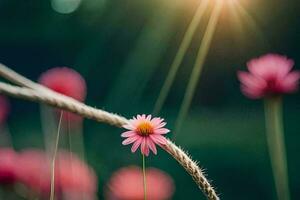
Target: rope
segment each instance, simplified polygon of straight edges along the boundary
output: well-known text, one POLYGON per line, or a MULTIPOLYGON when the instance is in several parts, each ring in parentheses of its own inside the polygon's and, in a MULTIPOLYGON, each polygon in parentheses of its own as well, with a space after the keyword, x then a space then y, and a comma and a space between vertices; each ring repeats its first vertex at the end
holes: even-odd
MULTIPOLYGON (((33 102, 42 103, 58 108, 75 113, 83 117, 98 121, 104 123, 121 128, 123 125, 127 124, 128 120, 122 116, 88 106, 76 100, 66 96, 59 94, 20 75, 0 63, 0 76, 1 76, 22 87, 15 86, 6 83, 0 82, 0 93, 1 93, 18 98, 22 98, 33 102)), ((188 173, 193 179, 198 186, 203 192, 209 200, 220 200, 216 193, 213 187, 209 183, 201 169, 196 162, 191 159, 182 149, 178 147, 172 142, 168 140, 167 144, 161 147, 173 157, 188 173)))

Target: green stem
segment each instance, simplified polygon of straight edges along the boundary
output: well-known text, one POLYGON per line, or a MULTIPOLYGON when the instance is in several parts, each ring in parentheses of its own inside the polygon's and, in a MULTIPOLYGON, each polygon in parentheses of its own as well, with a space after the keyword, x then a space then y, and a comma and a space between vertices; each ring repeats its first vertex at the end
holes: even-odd
POLYGON ((284 134, 283 126, 282 113, 282 99, 279 97, 271 97, 265 99, 265 117, 266 125, 267 139, 270 157, 273 174, 276 188, 277 196, 279 200, 289 200, 290 198, 289 188, 288 171, 286 153, 284 134))
POLYGON ((59 121, 58 128, 56 137, 54 150, 53 155, 52 161, 51 164, 51 177, 50 194, 50 200, 54 200, 55 192, 55 165, 56 157, 58 149, 60 135, 61 125, 63 115, 63 111, 62 110, 60 116, 59 121))
POLYGON ((147 191, 146 176, 145 161, 145 157, 143 153, 142 155, 142 165, 143 177, 143 181, 144 195, 144 200, 147 200, 147 191))

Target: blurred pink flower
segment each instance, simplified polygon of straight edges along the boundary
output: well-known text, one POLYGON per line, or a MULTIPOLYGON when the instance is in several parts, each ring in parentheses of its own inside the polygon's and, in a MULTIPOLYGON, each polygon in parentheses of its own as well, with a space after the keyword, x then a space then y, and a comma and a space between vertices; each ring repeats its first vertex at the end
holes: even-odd
POLYGON ((5 123, 7 117, 10 109, 9 103, 6 97, 2 96, 0 96, 0 125, 5 123))
POLYGON ((32 191, 38 195, 45 197, 49 194, 50 190, 50 163, 48 158, 44 152, 39 150, 30 149, 24 151, 19 154, 19 158, 17 163, 16 164, 18 170, 17 171, 17 178, 19 182, 23 184, 32 191))
POLYGON ((63 199, 68 199, 73 200, 76 195, 78 199, 84 199, 89 200, 93 199, 97 192, 97 177, 95 173, 87 164, 82 161, 74 154, 67 152, 60 152, 57 159, 57 172, 56 176, 58 181, 60 191, 64 197, 63 199))
POLYGON ((18 156, 16 152, 13 149, 9 148, 1 148, 0 151, 0 184, 11 184, 15 183, 16 179, 16 175, 17 171, 16 165, 18 164, 18 156))
POLYGON ((96 193, 92 194, 82 194, 77 192, 74 192, 70 193, 64 193, 62 199, 65 200, 97 200, 97 198, 96 193))
MULTIPOLYGON (((84 101, 86 96, 86 83, 84 79, 79 73, 72 69, 65 67, 56 67, 58 68, 53 68, 43 73, 40 77, 39 82, 49 88, 57 92, 73 98, 79 101, 84 101)), ((66 120, 75 121, 79 121, 82 119, 78 115, 71 113, 68 112, 64 114, 64 119, 66 120)))
MULTIPOLYGON (((56 160, 55 177, 55 193, 58 199, 71 200, 71 197, 77 196, 80 200, 81 199, 93 200, 96 194, 97 190, 97 178, 94 172, 82 161, 75 155, 68 152, 59 152, 56 160)), ((18 169, 17 177, 19 182, 23 183, 27 187, 32 191, 39 196, 44 198, 48 197, 50 192, 51 174, 50 162, 49 158, 43 151, 37 150, 27 150, 20 153, 19 159, 17 163, 18 169)))
POLYGON ((42 74, 39 80, 40 83, 53 90, 57 92, 73 98, 80 101, 84 101, 86 96, 86 85, 85 81, 81 75, 79 73, 72 69, 65 67, 56 67, 58 68, 53 68, 47 71, 42 74))
MULTIPOLYGON (((105 194, 107 200, 144 200, 143 179, 142 170, 138 167, 132 166, 130 167, 122 168, 114 173, 108 183, 108 189, 105 194)), ((171 199, 174 192, 174 184, 172 179, 169 175, 162 171, 154 168, 150 168, 146 170, 147 199, 152 200, 166 200, 171 199)))
POLYGON ((134 117, 133 119, 129 120, 127 124, 123 126, 124 128, 130 130, 121 134, 121 136, 127 138, 121 143, 124 145, 132 144, 133 143, 131 150, 133 152, 135 152, 141 145, 141 153, 147 156, 149 155, 150 150, 155 154, 157 154, 156 144, 161 145, 165 145, 167 141, 165 137, 163 135, 168 133, 169 129, 163 128, 166 124, 162 118, 156 118, 150 119, 153 117, 150 115, 146 116, 145 114, 142 115, 137 115, 137 118, 134 117))
POLYGON ((247 65, 249 72, 238 72, 238 77, 241 83, 241 89, 244 95, 250 98, 256 99, 264 97, 270 95, 278 95, 286 93, 291 93, 295 92, 298 88, 298 83, 300 76, 300 71, 291 71, 294 64, 294 61, 284 56, 276 54, 268 54, 261 57, 254 59, 250 60, 247 65))

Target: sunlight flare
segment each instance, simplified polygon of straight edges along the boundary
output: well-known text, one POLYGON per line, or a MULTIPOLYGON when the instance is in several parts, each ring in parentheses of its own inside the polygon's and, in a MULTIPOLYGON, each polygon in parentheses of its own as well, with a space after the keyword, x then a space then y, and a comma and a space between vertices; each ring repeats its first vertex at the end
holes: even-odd
POLYGON ((223 5, 223 1, 217 1, 217 2, 213 10, 210 18, 202 41, 200 46, 195 64, 186 90, 183 101, 181 105, 177 120, 175 126, 174 137, 177 135, 180 130, 182 124, 186 117, 192 101, 196 88, 199 79, 209 50, 211 45, 211 44, 216 28, 222 9, 223 5))
POLYGON ((155 104, 153 114, 155 115, 159 113, 162 108, 169 93, 172 85, 174 81, 178 70, 190 45, 195 34, 197 28, 208 6, 208 0, 203 0, 200 4, 183 38, 173 62, 171 66, 166 79, 159 94, 159 96, 155 104))

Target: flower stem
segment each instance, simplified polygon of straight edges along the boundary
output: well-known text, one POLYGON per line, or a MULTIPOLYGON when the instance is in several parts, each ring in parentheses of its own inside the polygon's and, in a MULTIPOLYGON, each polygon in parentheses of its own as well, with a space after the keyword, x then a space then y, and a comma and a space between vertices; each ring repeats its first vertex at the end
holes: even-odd
POLYGON ((55 165, 56 157, 58 149, 60 135, 61 125, 63 115, 63 111, 62 110, 60 116, 59 120, 57 133, 56 137, 54 150, 52 159, 51 168, 51 177, 50 194, 50 200, 54 200, 55 192, 55 165))
POLYGON ((142 165, 143 177, 143 181, 144 195, 144 200, 147 200, 147 191, 146 176, 145 161, 145 157, 143 153, 142 155, 142 165))
POLYGON ((289 200, 290 198, 289 188, 288 171, 286 154, 284 134, 283 126, 282 113, 282 101, 281 97, 271 97, 265 99, 265 117, 266 125, 267 139, 270 157, 273 174, 276 188, 277 196, 279 200, 289 200))

